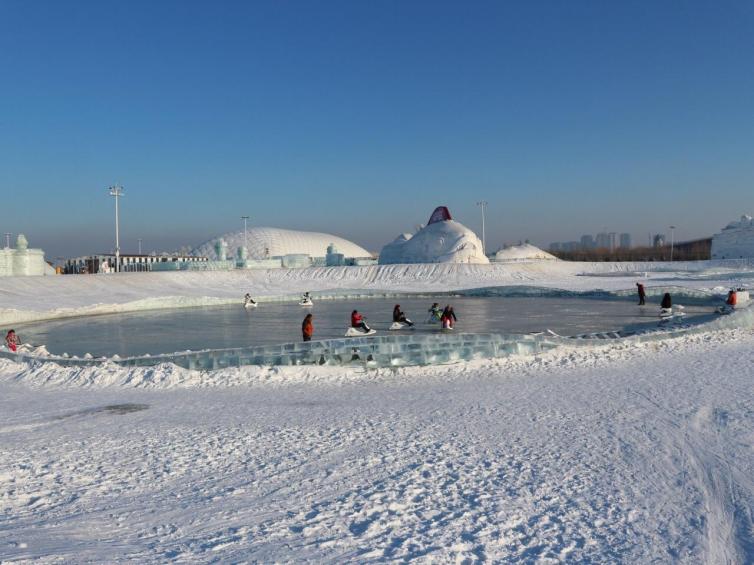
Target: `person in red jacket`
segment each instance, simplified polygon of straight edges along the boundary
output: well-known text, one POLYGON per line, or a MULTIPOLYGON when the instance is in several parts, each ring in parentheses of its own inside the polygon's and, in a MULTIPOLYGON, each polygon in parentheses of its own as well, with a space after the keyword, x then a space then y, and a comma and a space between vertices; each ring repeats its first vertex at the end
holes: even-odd
POLYGON ((17 350, 17 346, 19 345, 20 341, 16 334, 15 330, 12 329, 7 332, 5 339, 6 344, 9 350, 16 352, 17 350))
POLYGON ((370 330, 369 326, 365 322, 362 315, 356 310, 353 310, 351 317, 351 327, 361 329, 365 332, 369 332, 370 330))
POLYGON ((302 333, 304 342, 311 341, 313 334, 314 329, 312 321, 314 316, 310 313, 307 314, 302 323, 302 333))
POLYGON ((644 285, 641 283, 636 283, 639 300, 639 305, 645 305, 645 301, 646 293, 644 285))

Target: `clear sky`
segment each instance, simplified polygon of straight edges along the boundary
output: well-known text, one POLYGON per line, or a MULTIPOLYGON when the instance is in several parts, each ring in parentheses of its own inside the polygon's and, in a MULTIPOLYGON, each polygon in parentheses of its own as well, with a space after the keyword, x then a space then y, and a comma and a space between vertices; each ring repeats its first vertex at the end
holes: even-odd
POLYGON ((435 205, 446 204, 458 219, 479 232, 478 200, 488 200, 488 248, 526 238, 543 245, 603 230, 632 233, 636 242, 675 223, 677 239, 709 235, 743 213, 754 211, 754 2, 634 1, 471 2, 367 1, 82 1, 0 0, 0 232, 22 232, 51 256, 107 251, 113 248, 113 201, 105 189, 116 181, 126 188, 122 208, 122 250, 135 250, 139 236, 147 249, 171 249, 241 227, 240 215, 251 215, 251 224, 330 231, 374 250, 428 218, 435 205))

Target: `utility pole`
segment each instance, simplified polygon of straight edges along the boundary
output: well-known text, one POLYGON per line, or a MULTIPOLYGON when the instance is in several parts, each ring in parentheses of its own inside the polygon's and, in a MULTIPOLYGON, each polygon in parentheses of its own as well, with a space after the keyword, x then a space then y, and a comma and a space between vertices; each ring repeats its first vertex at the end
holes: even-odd
POLYGON ((482 220, 482 233, 483 253, 486 257, 486 245, 485 222, 485 213, 488 202, 486 201, 479 201, 475 204, 481 208, 482 220))
POLYGON ((115 273, 120 272, 119 257, 120 259, 119 232, 119 198, 123 196, 124 194, 122 186, 118 185, 109 187, 109 194, 115 198, 115 231, 116 235, 115 258, 115 273))
POLYGON ((241 216, 242 221, 243 219, 244 225, 244 248, 248 254, 247 235, 247 221, 248 221, 250 217, 248 216, 241 216))
POLYGON ((672 225, 670 226, 671 234, 671 242, 670 259, 671 263, 673 261, 674 247, 674 231, 676 227, 672 225))

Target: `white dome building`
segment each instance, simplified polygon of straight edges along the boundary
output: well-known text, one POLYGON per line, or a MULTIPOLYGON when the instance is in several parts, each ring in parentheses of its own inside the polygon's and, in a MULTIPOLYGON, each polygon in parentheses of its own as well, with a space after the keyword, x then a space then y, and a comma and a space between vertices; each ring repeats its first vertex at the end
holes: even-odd
POLYGON ((497 251, 492 260, 494 262, 509 262, 530 261, 553 260, 557 260, 557 257, 529 243, 519 243, 521 244, 504 247, 497 251))
POLYGON ((743 215, 740 220, 729 223, 720 233, 714 235, 712 239, 711 250, 711 257, 714 259, 728 259, 749 258, 754 257, 754 221, 750 215, 743 215))
MULTIPOLYGON (((296 255, 308 256, 313 259, 319 259, 323 261, 327 254, 327 247, 333 243, 339 253, 348 259, 359 258, 370 258, 371 254, 367 250, 352 242, 338 236, 316 232, 311 232, 265 227, 253 227, 248 229, 246 233, 247 249, 247 258, 251 260, 259 260, 296 255)), ((222 240, 227 244, 228 257, 239 257, 240 250, 244 245, 244 230, 237 232, 232 232, 205 242, 193 250, 192 254, 210 257, 216 257, 215 245, 222 240)))
POLYGON ((440 205, 433 213, 427 225, 414 234, 405 233, 400 235, 392 242, 383 247, 379 257, 379 264, 438 263, 465 263, 486 264, 490 262, 484 254, 482 243, 476 234, 458 222, 454 221, 446 207, 440 205))

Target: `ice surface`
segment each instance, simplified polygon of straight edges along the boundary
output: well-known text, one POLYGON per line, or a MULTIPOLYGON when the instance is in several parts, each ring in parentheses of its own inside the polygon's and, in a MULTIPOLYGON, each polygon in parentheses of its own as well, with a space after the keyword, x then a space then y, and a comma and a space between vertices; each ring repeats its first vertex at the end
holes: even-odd
POLYGON ((547 333, 532 335, 520 335, 445 333, 428 334, 382 335, 252 347, 180 352, 166 355, 147 355, 122 358, 115 356, 108 359, 70 358, 25 351, 13 353, 0 348, 0 356, 22 362, 54 362, 62 366, 91 366, 101 364, 105 361, 128 367, 143 367, 172 363, 184 368, 200 370, 214 370, 251 365, 284 366, 299 365, 340 365, 373 368, 439 364, 477 359, 491 359, 516 355, 533 355, 564 345, 581 347, 594 345, 605 340, 655 341, 670 337, 706 331, 754 326, 754 309, 750 308, 714 318, 711 322, 695 324, 680 320, 664 326, 637 332, 603 332, 573 337, 560 336, 547 333))

